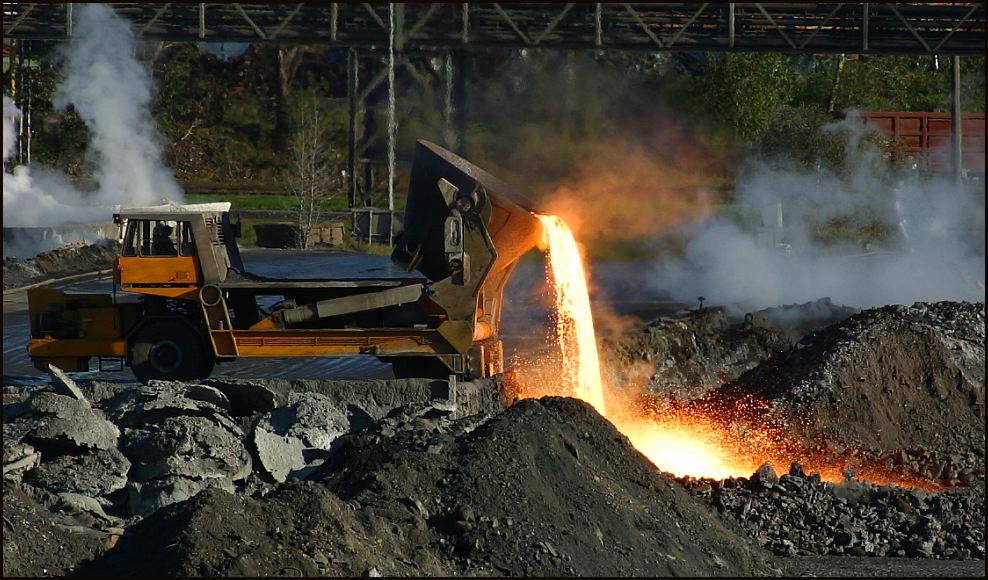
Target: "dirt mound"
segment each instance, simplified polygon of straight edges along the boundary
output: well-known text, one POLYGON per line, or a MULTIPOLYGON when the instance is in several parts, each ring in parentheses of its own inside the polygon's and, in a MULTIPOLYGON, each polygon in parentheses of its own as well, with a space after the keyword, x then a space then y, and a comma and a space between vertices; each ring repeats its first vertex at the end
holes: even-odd
POLYGON ((582 402, 557 398, 525 401, 496 416, 472 416, 454 421, 452 413, 433 406, 409 407, 390 415, 363 434, 346 436, 342 447, 312 481, 286 483, 262 500, 239 497, 212 489, 184 503, 167 506, 137 526, 106 559, 84 571, 102 574, 130 574, 153 569, 162 574, 197 575, 313 574, 332 575, 491 575, 743 575, 779 573, 770 557, 671 479, 658 473, 613 427, 582 402))
POLYGON ((474 574, 547 575, 738 575, 771 573, 771 563, 670 479, 659 473, 614 427, 583 402, 570 399, 550 398, 524 401, 476 427, 467 419, 446 429, 430 429, 427 420, 416 419, 405 428, 400 425, 354 439, 328 471, 327 484, 344 498, 351 498, 368 508, 386 513, 395 505, 407 504, 423 515, 438 536, 442 552, 458 561, 460 572, 474 574), (388 429, 397 431, 390 439, 384 437, 388 429))
POLYGON ((615 343, 605 342, 606 367, 622 380, 612 380, 612 384, 646 385, 647 391, 653 395, 678 401, 693 400, 741 375, 773 356, 787 351, 810 331, 830 325, 855 313, 855 309, 837 305, 826 298, 813 302, 784 306, 747 313, 729 313, 725 308, 709 308, 690 311, 682 316, 661 318, 615 343))
POLYGON ((103 554, 111 536, 93 529, 83 520, 70 516, 59 515, 51 512, 23 490, 6 481, 3 490, 3 577, 20 576, 64 576, 74 570, 79 563, 103 554))
POLYGON ((29 259, 22 259, 11 257, 4 258, 3 275, 3 285, 4 289, 21 287, 50 279, 97 271, 111 268, 119 252, 119 244, 114 240, 105 239, 93 244, 70 244, 29 259))
POLYGON ((723 405, 748 395, 769 402, 769 416, 787 424, 790 432, 806 439, 876 451, 922 448, 946 454, 975 449, 984 455, 984 380, 985 350, 984 304, 942 302, 933 304, 917 303, 910 307, 895 305, 864 311, 836 325, 806 336, 793 350, 769 360, 706 398, 723 405))
POLYGON ((381 521, 372 521, 320 484, 295 480, 261 500, 237 495, 218 489, 210 489, 183 503, 167 506, 140 524, 103 560, 83 568, 80 573, 102 575, 142 575, 152 570, 155 574, 185 576, 317 576, 321 575, 350 576, 368 575, 375 566, 381 573, 445 575, 449 570, 426 558, 416 558, 400 530, 381 521))

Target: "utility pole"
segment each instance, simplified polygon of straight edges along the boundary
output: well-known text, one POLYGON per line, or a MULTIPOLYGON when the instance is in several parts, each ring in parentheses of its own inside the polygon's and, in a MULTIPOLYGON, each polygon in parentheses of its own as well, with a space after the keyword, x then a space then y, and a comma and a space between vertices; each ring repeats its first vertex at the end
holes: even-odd
POLYGON ((961 78, 960 73, 960 57, 956 55, 952 57, 952 80, 951 84, 952 96, 951 136, 952 138, 952 169, 956 183, 960 185, 963 179, 963 170, 962 163, 963 159, 962 150, 962 115, 960 95, 961 78))

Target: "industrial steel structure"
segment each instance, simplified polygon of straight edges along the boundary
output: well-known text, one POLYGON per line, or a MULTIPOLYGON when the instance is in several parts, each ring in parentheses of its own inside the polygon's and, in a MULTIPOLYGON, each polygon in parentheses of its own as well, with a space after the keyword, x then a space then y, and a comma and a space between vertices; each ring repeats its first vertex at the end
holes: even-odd
MULTIPOLYGON (((398 4, 372 3, 227 4, 143 3, 112 4, 117 13, 131 20, 136 36, 154 41, 313 44, 349 48, 348 87, 350 118, 348 145, 348 195, 351 208, 372 186, 374 164, 388 163, 389 189, 394 181, 394 123, 387 122, 384 131, 373 110, 384 107, 393 119, 396 71, 400 82, 426 82, 424 59, 442 58, 446 92, 444 144, 463 155, 465 148, 465 94, 462 71, 473 50, 534 48, 659 51, 766 51, 790 53, 935 54, 956 57, 985 54, 985 4, 967 3, 465 3, 398 4)), ((3 7, 4 41, 58 41, 73 36, 73 4, 5 3, 3 7)))
MULTIPOLYGON (((546 47, 580 49, 661 50, 723 50, 889 54, 933 53, 979 55, 984 53, 985 8, 983 3, 790 3, 786 4, 764 3, 481 3, 396 4, 395 37, 398 51, 437 51, 487 48, 546 47)), ((389 5, 384 3, 214 4, 143 4, 114 4, 115 11, 132 21, 139 37, 177 41, 319 43, 375 50, 387 46, 389 33, 389 5)), ((72 36, 72 4, 4 3, 4 38, 56 40, 72 36)))

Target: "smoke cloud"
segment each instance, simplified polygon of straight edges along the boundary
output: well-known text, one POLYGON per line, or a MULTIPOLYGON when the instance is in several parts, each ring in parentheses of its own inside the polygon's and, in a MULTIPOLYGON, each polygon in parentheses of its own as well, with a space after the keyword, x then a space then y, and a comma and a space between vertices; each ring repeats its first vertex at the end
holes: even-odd
POLYGON ((3 98, 4 173, 3 178, 3 223, 5 227, 34 227, 107 220, 115 205, 151 205, 165 198, 181 202, 184 195, 170 171, 162 164, 162 141, 152 121, 149 108, 153 97, 153 83, 147 70, 135 57, 136 39, 126 20, 118 17, 109 5, 92 4, 80 6, 76 11, 75 35, 60 52, 63 65, 63 80, 52 103, 63 110, 72 105, 88 127, 91 137, 87 154, 95 163, 98 188, 93 192, 81 192, 62 172, 35 164, 6 169, 16 146, 16 126, 21 114, 7 94, 3 98))
POLYGON ((780 167, 761 161, 753 161, 737 181, 735 203, 755 215, 755 224, 719 216, 692 223, 683 256, 661 261, 654 268, 652 289, 688 303, 703 295, 710 303, 750 310, 829 297, 835 302, 860 308, 919 301, 955 300, 984 301, 985 231, 983 195, 944 177, 922 177, 884 162, 878 149, 864 141, 864 125, 852 118, 823 128, 846 136, 847 150, 858 152, 846 171, 839 175, 823 166, 811 171, 780 167), (855 229, 859 235, 827 236, 824 231, 841 227, 855 229), (863 244, 870 227, 874 240, 863 244))

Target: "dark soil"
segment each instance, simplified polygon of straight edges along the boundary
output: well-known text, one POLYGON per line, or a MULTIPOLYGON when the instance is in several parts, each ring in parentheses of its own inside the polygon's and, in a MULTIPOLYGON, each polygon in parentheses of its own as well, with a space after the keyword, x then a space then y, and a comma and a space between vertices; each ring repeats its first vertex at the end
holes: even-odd
POLYGON ((81 563, 105 553, 109 535, 93 529, 86 520, 54 513, 19 487, 5 481, 3 489, 3 576, 64 576, 76 569, 81 563))
POLYGON ((854 314, 858 310, 833 304, 828 298, 813 302, 777 307, 749 313, 729 313, 723 308, 709 308, 690 311, 684 315, 658 319, 616 341, 606 340, 604 351, 614 384, 644 385, 648 392, 657 397, 678 401, 694 400, 749 371, 765 360, 786 352, 810 331, 823 328, 854 314))
POLYGON ((476 417, 453 422, 413 414, 387 419, 367 433, 353 436, 314 481, 287 484, 262 500, 246 499, 212 489, 190 501, 164 508, 134 528, 109 557, 85 570, 99 574, 131 574, 154 568, 158 573, 183 575, 288 574, 288 567, 304 574, 357 575, 374 569, 381 574, 503 575, 759 575, 779 573, 778 565, 731 525, 640 456, 623 436, 585 404, 573 399, 548 399, 525 401, 488 420, 476 417), (152 563, 140 554, 154 554, 152 563))
POLYGON ((725 386, 708 394, 704 403, 717 407, 730 407, 749 396, 768 403, 765 419, 782 425, 790 437, 801 438, 806 446, 825 445, 838 450, 848 448, 879 452, 914 450, 945 456, 970 453, 981 458, 982 480, 984 461, 984 431, 985 315, 984 304, 943 302, 932 304, 917 303, 911 307, 895 305, 861 312, 840 323, 808 335, 791 350, 781 353, 725 386))

